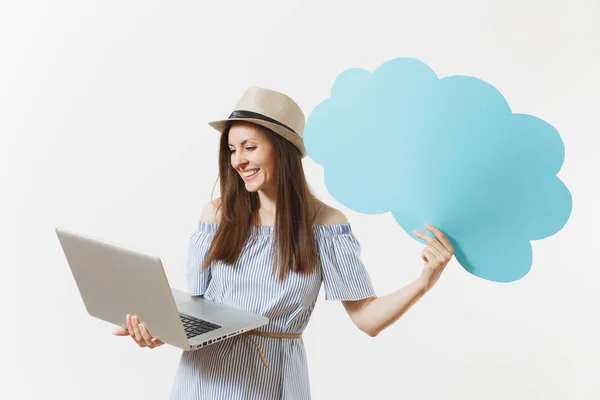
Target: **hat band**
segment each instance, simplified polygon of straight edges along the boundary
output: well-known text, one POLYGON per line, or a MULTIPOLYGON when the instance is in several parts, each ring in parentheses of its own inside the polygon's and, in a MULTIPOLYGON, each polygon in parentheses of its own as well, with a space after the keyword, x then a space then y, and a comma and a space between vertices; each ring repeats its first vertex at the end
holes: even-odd
POLYGON ((241 110, 237 110, 230 113, 229 119, 233 118, 252 119, 258 119, 278 125, 287 129, 297 135, 297 134, 294 130, 282 123, 276 120, 262 114, 254 112, 241 110))

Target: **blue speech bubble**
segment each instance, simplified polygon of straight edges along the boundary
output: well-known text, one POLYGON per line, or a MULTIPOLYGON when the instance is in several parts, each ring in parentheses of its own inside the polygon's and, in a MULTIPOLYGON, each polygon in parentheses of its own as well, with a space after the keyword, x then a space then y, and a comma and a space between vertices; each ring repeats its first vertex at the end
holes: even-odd
POLYGON ((324 167, 325 186, 340 203, 357 212, 371 214, 390 212, 401 227, 416 240, 428 244, 412 234, 413 229, 429 233, 423 225, 428 222, 444 232, 454 248, 457 261, 471 274, 494 282, 512 282, 525 276, 532 267, 532 242, 553 235, 565 226, 572 210, 572 198, 565 184, 556 176, 564 161, 564 146, 558 131, 545 121, 530 115, 512 113, 507 101, 497 89, 478 78, 466 76, 451 76, 440 79, 429 66, 416 59, 399 58, 385 62, 372 73, 362 69, 349 69, 339 75, 332 86, 330 97, 320 103, 310 114, 305 125, 304 139, 309 157, 324 167))

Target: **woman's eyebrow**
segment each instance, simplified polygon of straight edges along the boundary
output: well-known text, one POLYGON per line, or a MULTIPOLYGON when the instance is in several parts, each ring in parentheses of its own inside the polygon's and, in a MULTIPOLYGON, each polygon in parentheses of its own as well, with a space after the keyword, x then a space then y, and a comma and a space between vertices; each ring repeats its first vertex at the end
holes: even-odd
MULTIPOLYGON (((243 145, 250 140, 258 140, 255 138, 248 138, 244 140, 240 143, 241 146, 245 146, 243 145)), ((229 146, 232 146, 231 142, 230 144, 229 142, 229 146)))

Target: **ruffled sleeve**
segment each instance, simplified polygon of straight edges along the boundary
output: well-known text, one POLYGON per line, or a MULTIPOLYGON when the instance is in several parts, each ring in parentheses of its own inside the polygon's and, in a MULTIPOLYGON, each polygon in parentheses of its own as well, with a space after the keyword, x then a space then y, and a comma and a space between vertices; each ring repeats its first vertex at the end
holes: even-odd
POLYGON ((188 292, 193 295, 204 295, 210 283, 211 277, 211 271, 210 267, 202 273, 201 268, 203 263, 207 256, 209 248, 216 230, 216 224, 212 224, 199 221, 198 228, 190 238, 186 266, 186 272, 188 292))
POLYGON ((338 225, 329 225, 317 226, 316 238, 322 270, 325 295, 326 300, 358 300, 377 295, 376 294, 369 275, 360 257, 361 247, 349 224, 342 224, 338 225))

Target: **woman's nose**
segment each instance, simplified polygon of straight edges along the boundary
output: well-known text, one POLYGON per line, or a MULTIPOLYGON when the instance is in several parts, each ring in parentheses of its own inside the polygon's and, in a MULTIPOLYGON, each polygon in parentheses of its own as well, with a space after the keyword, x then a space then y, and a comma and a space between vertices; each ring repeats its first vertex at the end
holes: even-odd
POLYGON ((247 161, 245 157, 237 152, 235 154, 234 152, 233 163, 233 164, 236 169, 239 168, 244 165, 247 164, 247 161))

